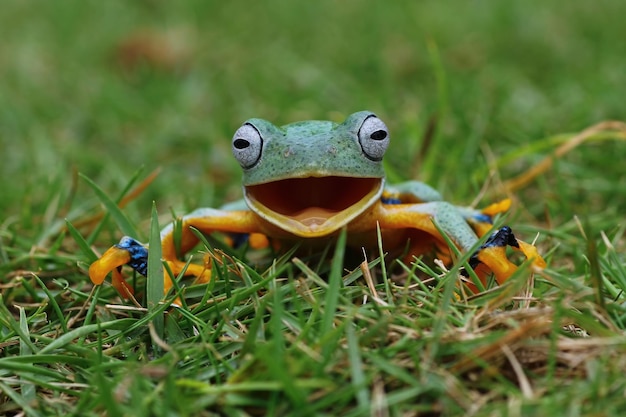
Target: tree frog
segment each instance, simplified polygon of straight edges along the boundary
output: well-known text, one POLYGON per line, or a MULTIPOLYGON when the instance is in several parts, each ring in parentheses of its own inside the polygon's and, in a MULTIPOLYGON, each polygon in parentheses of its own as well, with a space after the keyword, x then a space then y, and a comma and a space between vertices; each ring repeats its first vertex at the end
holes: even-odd
MULTIPOLYGON (((199 243, 192 227, 206 234, 221 232, 249 236, 254 247, 279 242, 284 246, 300 240, 312 245, 328 242, 345 226, 348 234, 348 244, 357 247, 376 246, 377 228, 381 229, 384 250, 408 248, 408 256, 435 252, 441 258, 449 262, 452 256, 441 231, 463 252, 475 250, 469 263, 483 277, 492 272, 498 283, 504 282, 518 267, 507 258, 506 245, 518 250, 537 267, 542 268, 546 265, 534 246, 517 239, 508 226, 493 231, 484 244, 477 248, 478 238, 490 232, 492 216, 508 209, 510 202, 506 200, 481 210, 453 205, 443 200, 438 192, 424 183, 413 181, 387 186, 382 161, 390 141, 390 135, 386 124, 372 112, 362 111, 350 115, 340 124, 329 121, 302 121, 279 127, 263 119, 249 119, 236 131, 232 140, 232 152, 243 171, 243 202, 231 204, 218 209, 207 208, 199 209, 183 217, 180 242, 174 243, 174 225, 169 225, 161 232, 162 256, 175 276, 186 268, 186 274, 196 276, 199 282, 209 282, 211 275, 210 266, 187 263, 177 257, 177 247, 184 254, 199 243)), ((146 274, 148 247, 129 237, 125 237, 90 266, 89 273, 92 283, 101 284, 109 272, 114 271, 113 283, 123 295, 129 295, 130 289, 118 272, 126 263, 142 274, 146 274)), ((173 283, 167 271, 164 277, 165 292, 169 291, 173 283)))

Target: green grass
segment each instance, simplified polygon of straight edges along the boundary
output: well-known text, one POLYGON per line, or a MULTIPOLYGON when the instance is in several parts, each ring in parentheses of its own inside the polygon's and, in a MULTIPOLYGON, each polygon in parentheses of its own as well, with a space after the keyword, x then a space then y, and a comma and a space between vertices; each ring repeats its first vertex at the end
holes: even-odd
POLYGON ((525 270, 505 285, 469 298, 457 295, 456 275, 422 263, 403 265, 369 254, 376 294, 372 294, 361 268, 351 270, 340 245, 320 260, 264 255, 270 262, 259 267, 253 254, 220 247, 214 240, 214 281, 202 287, 181 282, 186 308, 174 309, 154 301, 155 288, 136 278, 138 304, 121 300, 109 284, 94 288, 85 274, 90 263, 124 233, 155 240, 155 227, 200 206, 216 206, 240 197, 239 168, 230 155, 230 137, 244 119, 260 116, 280 124, 307 119, 339 119, 362 108, 374 111, 391 127, 392 143, 385 162, 391 181, 413 178, 428 181, 454 203, 486 205, 504 196, 500 184, 534 165, 580 131, 603 120, 624 120, 625 5, 618 1, 524 1, 266 2, 163 1, 43 2, 9 0, 2 5, 0 63, 0 255, 0 415, 236 415, 622 415, 626 409, 624 370, 626 366, 626 276, 624 131, 604 131, 555 161, 553 168, 516 193, 514 208, 504 221, 528 242, 538 234, 537 244, 550 266, 531 280, 525 270), (154 182, 120 210, 114 205, 158 166, 163 170, 154 182), (436 285, 424 286, 418 276, 437 276, 436 285), (404 284, 391 279, 400 269, 407 274, 404 284))

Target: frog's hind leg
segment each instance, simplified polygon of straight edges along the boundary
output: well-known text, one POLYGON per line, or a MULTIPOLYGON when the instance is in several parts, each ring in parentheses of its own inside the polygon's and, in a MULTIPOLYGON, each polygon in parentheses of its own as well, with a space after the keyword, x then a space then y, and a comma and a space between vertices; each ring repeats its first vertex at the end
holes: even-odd
MULTIPOLYGON (((470 265, 485 285, 487 277, 492 272, 498 284, 504 284, 519 267, 508 259, 506 250, 507 246, 522 252, 526 258, 531 260, 535 266, 545 267, 545 262, 538 253, 534 246, 518 240, 508 225, 493 231, 485 243, 476 250, 470 258, 470 265)), ((470 252, 475 248, 479 238, 486 234, 492 228, 490 211, 501 212, 504 205, 508 209, 509 202, 504 201, 491 206, 485 212, 466 208, 459 208, 448 203, 438 202, 428 204, 435 204, 433 219, 448 236, 465 252, 470 252)))
POLYGON ((529 259, 533 259, 533 264, 540 267, 546 266, 544 261, 537 252, 535 247, 516 239, 510 228, 506 227, 496 231, 489 237, 487 241, 476 250, 480 235, 484 235, 491 226, 481 212, 473 210, 461 209, 447 202, 430 202, 418 204, 383 205, 383 211, 381 215, 381 228, 411 228, 428 233, 438 241, 437 248, 445 250, 444 238, 440 235, 440 230, 444 233, 464 252, 477 251, 470 257, 470 264, 484 284, 489 273, 493 273, 498 283, 503 283, 517 270, 517 266, 508 259, 505 247, 510 246, 522 252, 529 259))

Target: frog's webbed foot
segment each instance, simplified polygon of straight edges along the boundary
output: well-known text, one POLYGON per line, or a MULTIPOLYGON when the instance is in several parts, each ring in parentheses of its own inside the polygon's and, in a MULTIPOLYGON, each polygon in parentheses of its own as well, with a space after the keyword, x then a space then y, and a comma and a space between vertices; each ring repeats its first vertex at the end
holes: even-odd
POLYGON ((89 269, 89 275, 92 282, 97 285, 101 285, 109 272, 113 272, 112 283, 119 293, 126 298, 132 294, 132 289, 124 279, 120 272, 121 266, 128 265, 142 275, 147 276, 147 268, 148 248, 136 240, 126 236, 121 239, 119 243, 113 246, 104 253, 103 256, 92 264, 89 269))
POLYGON ((500 285, 504 282, 519 268, 507 258, 506 247, 509 246, 516 250, 521 251, 527 259, 531 260, 533 266, 540 268, 545 268, 546 264, 544 260, 539 254, 536 248, 532 245, 517 239, 509 226, 505 226, 493 232, 484 244, 470 257, 469 264, 475 271, 479 272, 479 277, 483 265, 494 274, 497 281, 500 285))

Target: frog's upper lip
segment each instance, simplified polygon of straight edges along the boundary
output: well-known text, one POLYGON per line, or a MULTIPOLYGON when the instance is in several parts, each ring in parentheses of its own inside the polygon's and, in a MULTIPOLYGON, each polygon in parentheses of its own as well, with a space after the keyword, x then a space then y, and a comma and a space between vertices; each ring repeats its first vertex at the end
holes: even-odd
POLYGON ((245 198, 250 208, 262 217, 282 229, 302 237, 317 237, 327 235, 339 229, 364 211, 381 197, 384 179, 380 178, 363 178, 332 176, 318 177, 294 178, 281 180, 245 187, 245 198))

